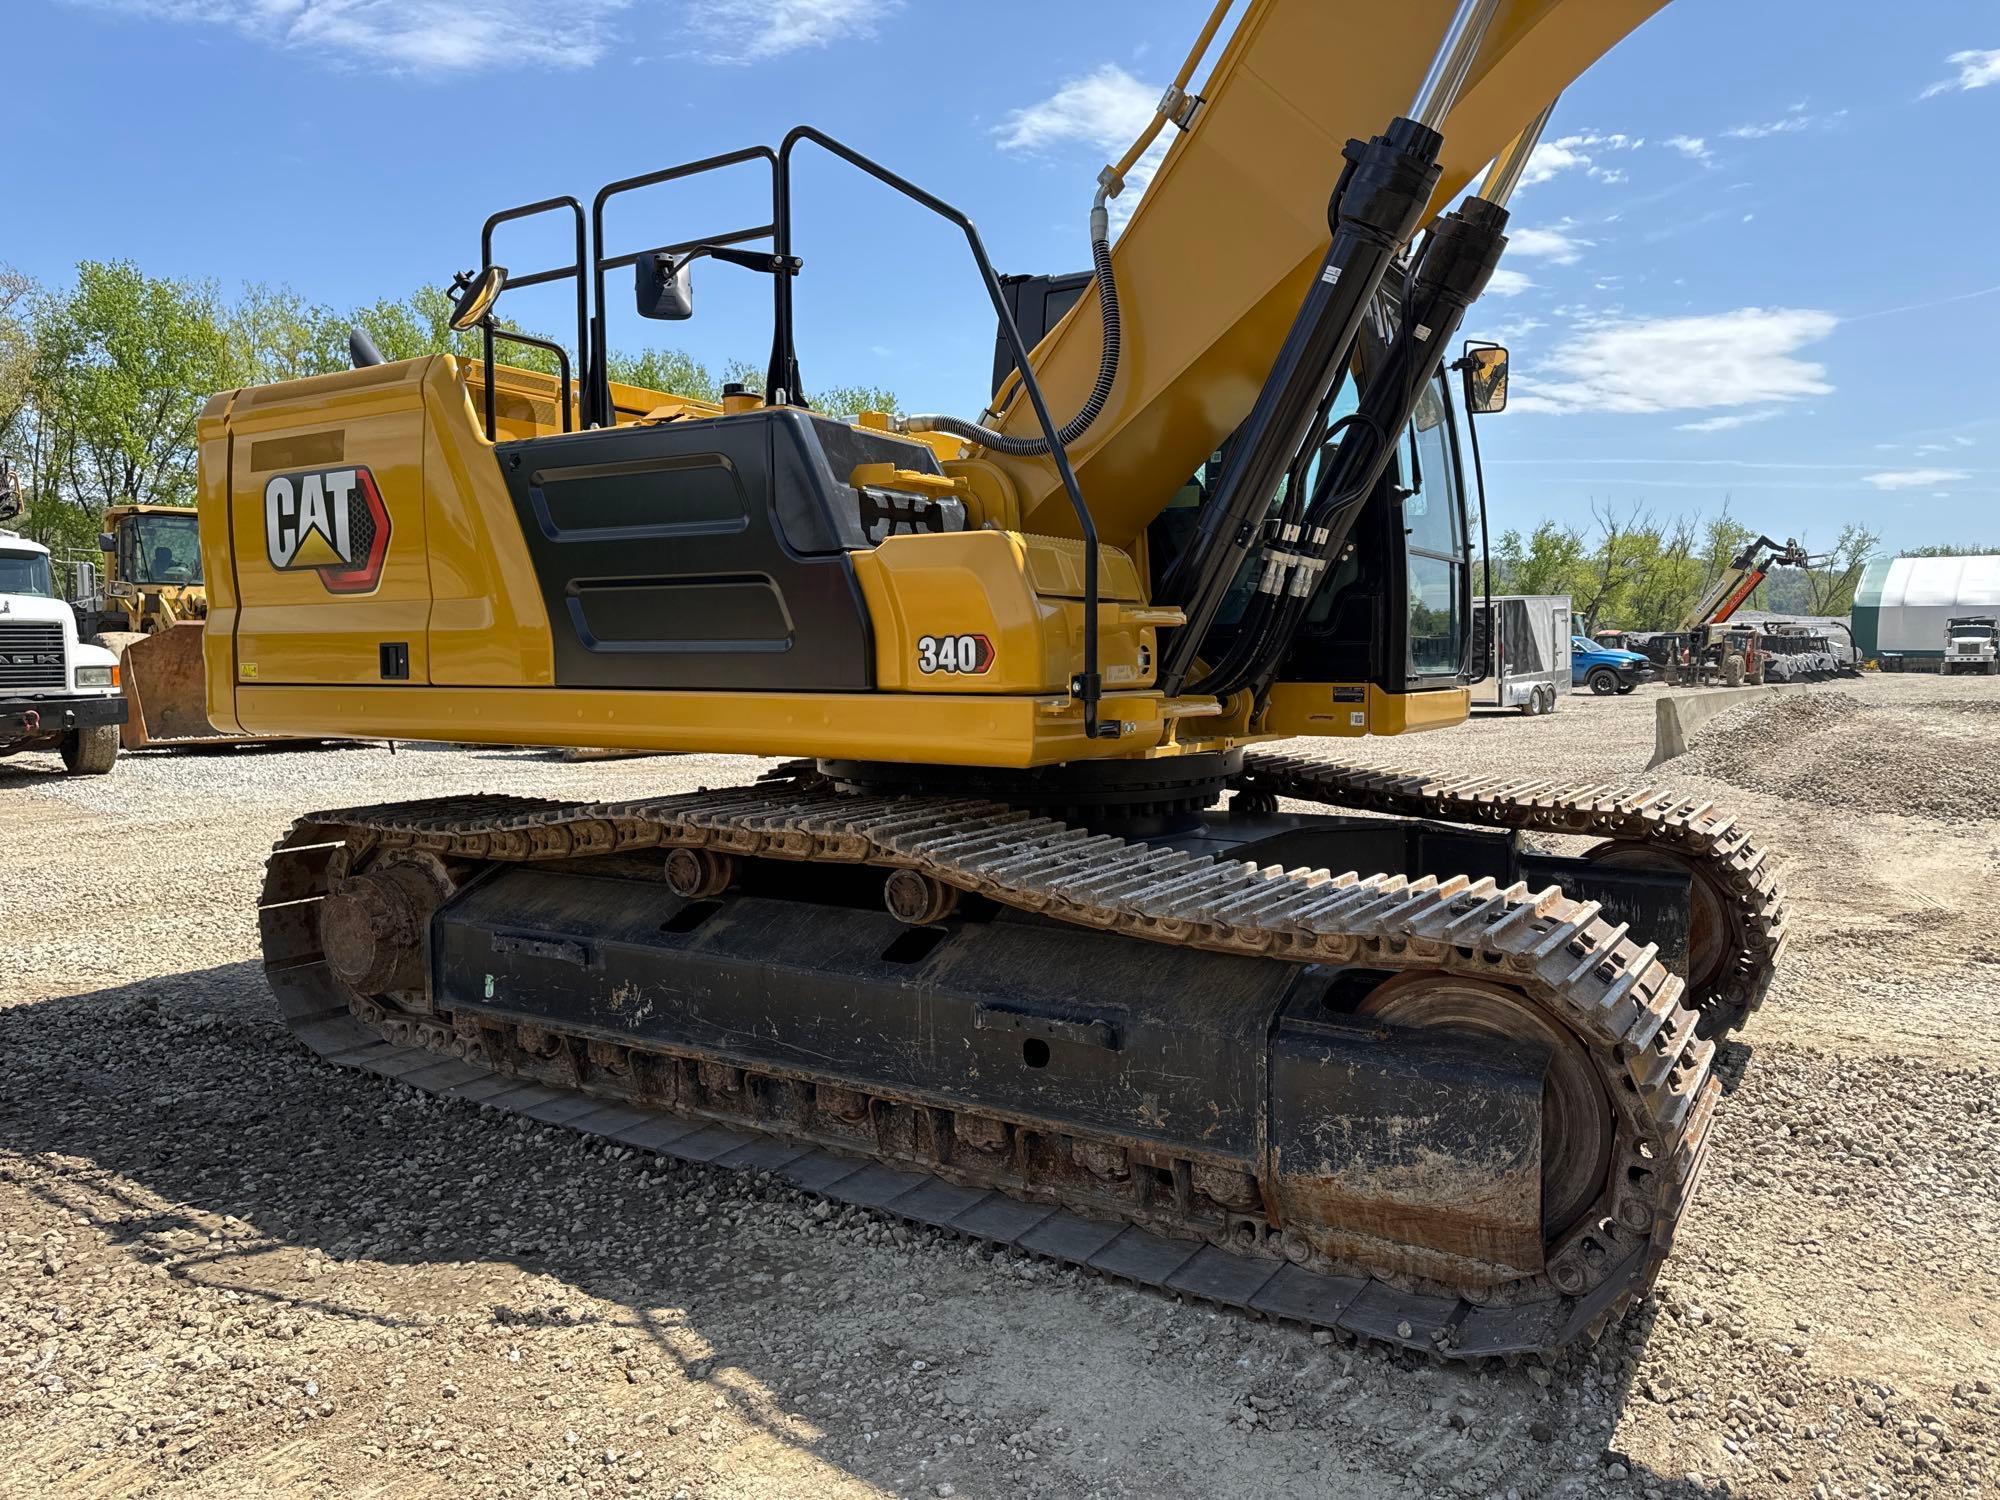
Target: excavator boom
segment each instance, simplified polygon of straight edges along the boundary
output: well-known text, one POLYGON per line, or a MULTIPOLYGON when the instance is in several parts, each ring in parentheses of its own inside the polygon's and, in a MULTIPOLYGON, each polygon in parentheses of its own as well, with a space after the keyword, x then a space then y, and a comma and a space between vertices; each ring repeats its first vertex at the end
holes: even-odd
MULTIPOLYGON (((1179 131, 1112 252, 1124 333, 1121 372, 1105 411, 1069 452, 1103 540, 1126 547, 1249 412, 1328 245, 1327 207, 1349 139, 1366 138, 1413 105, 1454 13, 1452 0, 1410 0, 1392 5, 1253 0, 1213 68, 1187 128, 1179 131)), ((1662 6, 1666 0, 1503 0, 1487 26, 1458 98, 1440 125, 1445 147, 1426 219, 1450 204, 1579 75, 1662 6)), ((1102 317, 1093 289, 1041 343, 1032 360, 1058 417, 1080 407, 1098 370, 1102 317)), ((1045 534, 1076 534, 1052 460, 986 455, 1018 488, 1023 528, 1045 534)), ((1033 435, 1036 420, 1015 387, 996 424, 1011 435, 1033 435)))

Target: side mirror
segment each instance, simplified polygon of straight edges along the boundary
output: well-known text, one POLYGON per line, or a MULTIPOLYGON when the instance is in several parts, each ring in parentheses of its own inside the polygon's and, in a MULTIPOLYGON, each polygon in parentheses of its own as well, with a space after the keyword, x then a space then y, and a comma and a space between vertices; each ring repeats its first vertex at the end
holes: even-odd
POLYGON ((117 542, 115 534, 109 531, 100 533, 98 540, 99 550, 104 553, 111 553, 116 550, 117 542))
POLYGON ((680 321, 690 319, 693 313, 690 262, 686 258, 677 262, 673 256, 663 251, 640 256, 635 265, 635 291, 637 311, 640 316, 651 320, 680 321))
POLYGON ((507 269, 500 266, 488 266, 477 274, 461 273, 455 277, 450 290, 455 297, 448 325, 454 331, 465 331, 478 325, 490 312, 507 283, 507 269))
POLYGON ((1469 410, 1480 415, 1495 414, 1505 410, 1508 400, 1509 354, 1506 348, 1494 344, 1467 347, 1461 366, 1464 371, 1466 398, 1469 410))

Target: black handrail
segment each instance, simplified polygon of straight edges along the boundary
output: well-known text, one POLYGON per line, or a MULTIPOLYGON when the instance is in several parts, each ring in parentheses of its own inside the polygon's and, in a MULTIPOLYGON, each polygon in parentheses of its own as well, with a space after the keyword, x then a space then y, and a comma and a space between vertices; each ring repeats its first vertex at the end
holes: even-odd
MULTIPOLYGON (((491 265, 491 232, 496 224, 568 205, 577 214, 577 265, 506 278, 506 286, 534 285, 574 273, 578 282, 579 349, 585 352, 581 426, 592 427, 612 422, 605 310, 605 272, 659 253, 670 255, 770 238, 774 309, 772 356, 766 378, 766 399, 773 404, 804 405, 795 345, 792 280, 799 264, 792 251, 790 173, 792 150, 802 141, 810 141, 956 225, 964 234, 1078 523, 1084 550, 1083 669, 1070 686, 1082 704, 1087 738, 1117 738, 1120 726, 1097 721, 1103 688, 1099 662, 1100 555, 1097 529, 1028 359, 1029 354, 976 228, 964 213, 824 132, 802 125, 791 130, 776 153, 764 145, 744 148, 606 184, 593 197, 587 249, 582 208, 575 198, 556 198, 493 215, 482 232, 482 266, 491 265), (605 255, 604 207, 610 199, 624 193, 759 159, 770 164, 773 176, 772 215, 770 223, 613 256, 605 255), (588 284, 581 272, 589 264, 588 284)), ((491 342, 496 335, 548 347, 543 341, 494 329, 489 322, 485 332, 488 439, 495 427, 491 342)))
MULTIPOLYGON (((693 248, 697 245, 732 244, 767 237, 777 238, 776 223, 739 230, 721 238, 712 236, 675 246, 663 246, 610 258, 605 257, 604 208, 610 197, 753 160, 769 161, 774 172, 774 206, 777 200, 775 183, 779 168, 777 156, 768 146, 753 146, 715 155, 685 164, 612 182, 600 189, 593 199, 590 220, 595 253, 591 261, 594 310, 591 320, 590 359, 587 368, 586 426, 609 423, 613 412, 607 368, 605 309, 605 272, 615 267, 634 264, 645 255, 693 248)), ((778 276, 779 284, 788 283, 790 277, 778 276)))
MULTIPOLYGON (((562 432, 573 432, 571 398, 571 364, 568 354, 558 342, 493 325, 489 316, 484 325, 488 342, 497 339, 541 349, 554 355, 558 365, 558 377, 561 391, 562 432)), ((494 415, 494 399, 489 361, 486 397, 489 442, 493 439, 494 415)))
MULTIPOLYGON (((495 212, 482 225, 480 247, 480 271, 493 265, 492 244, 494 230, 501 224, 533 217, 567 207, 575 218, 575 259, 573 265, 506 277, 502 289, 542 284, 573 276, 576 286, 577 346, 579 360, 585 357, 589 322, 588 290, 584 276, 588 258, 583 207, 574 196, 563 195, 495 212)), ((490 442, 496 435, 494 340, 496 332, 517 342, 555 349, 560 358, 562 350, 546 341, 495 329, 489 317, 482 325, 485 433, 490 442)), ((562 383, 563 431, 572 431, 570 382, 565 372, 562 383)), ((568 365, 566 357, 560 360, 566 373, 568 365)))
MULTIPOLYGON (((1100 725, 1096 717, 1101 695, 1098 650, 1099 555, 1097 530, 1028 358, 1028 352, 975 226, 964 213, 843 143, 811 127, 799 125, 786 136, 776 157, 775 251, 782 260, 793 256, 790 231, 790 158, 796 143, 809 140, 961 228, 965 235, 1080 528, 1084 549, 1084 669, 1071 685, 1083 705, 1086 738, 1116 738, 1118 725, 1100 725)), ((797 400, 799 375, 792 339, 791 277, 774 275, 774 344, 766 391, 797 400)))

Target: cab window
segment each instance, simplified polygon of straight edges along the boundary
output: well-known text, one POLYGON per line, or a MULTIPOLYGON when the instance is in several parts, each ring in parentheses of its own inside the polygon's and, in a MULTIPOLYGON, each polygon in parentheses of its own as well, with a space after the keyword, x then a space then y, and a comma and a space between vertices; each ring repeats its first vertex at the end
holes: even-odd
POLYGON ((57 597, 49 558, 43 553, 10 552, 0 551, 0 595, 21 595, 53 599, 57 597))
POLYGON ((141 514, 130 517, 122 529, 123 546, 122 571, 129 581, 142 584, 187 585, 203 583, 197 516, 191 511, 183 515, 141 514))
POLYGON ((1465 635, 1464 606, 1463 515, 1449 405, 1439 378, 1425 387, 1398 447, 1399 486, 1405 491, 1400 508, 1407 553, 1406 624, 1408 674, 1412 677, 1449 676, 1461 671, 1465 635))

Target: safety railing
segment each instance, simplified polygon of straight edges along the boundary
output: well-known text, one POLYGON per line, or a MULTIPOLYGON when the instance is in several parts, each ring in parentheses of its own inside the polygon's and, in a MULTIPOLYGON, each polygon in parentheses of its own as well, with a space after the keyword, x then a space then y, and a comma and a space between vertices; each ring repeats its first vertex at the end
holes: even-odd
MULTIPOLYGON (((768 266, 740 253, 725 258, 770 273, 773 281, 773 336, 764 394, 772 405, 805 405, 795 342, 793 281, 802 264, 794 252, 791 207, 792 158, 800 143, 811 143, 956 226, 964 235, 1075 518, 1084 549, 1083 669, 1071 682, 1072 693, 1081 701, 1087 738, 1116 737, 1120 727, 1098 722, 1102 685, 1099 657, 1100 556, 1097 528, 1029 360, 1029 352, 977 230, 965 213, 835 138, 803 124, 786 135, 778 151, 762 145, 744 148, 608 183, 592 199, 586 245, 584 212, 576 199, 562 196, 494 214, 481 231, 482 266, 492 266, 491 237, 498 224, 568 208, 576 220, 575 264, 505 278, 505 288, 532 286, 574 276, 577 284, 578 349, 583 352, 582 427, 602 426, 615 419, 607 365, 606 274, 649 257, 725 251, 766 239, 772 243, 768 266), (606 254, 605 205, 627 193, 756 161, 768 163, 772 176, 772 210, 769 222, 616 254, 606 254)), ((551 347, 548 343, 494 328, 489 318, 485 324, 486 420, 489 439, 495 426, 492 344, 495 336, 551 347)), ((567 364, 564 368, 564 431, 570 430, 567 364)))
MULTIPOLYGON (((500 225, 567 209, 573 216, 575 254, 573 264, 520 274, 509 272, 500 290, 516 289, 573 278, 576 290, 577 348, 580 356, 587 346, 589 323, 588 291, 584 277, 588 258, 584 214, 581 204, 573 197, 565 195, 495 212, 482 225, 479 267, 493 266, 493 236, 500 225)), ((565 351, 555 342, 497 327, 490 316, 481 321, 485 433, 490 442, 496 435, 496 409, 494 343, 496 338, 553 352, 558 362, 563 432, 574 430, 570 364, 565 351)))

